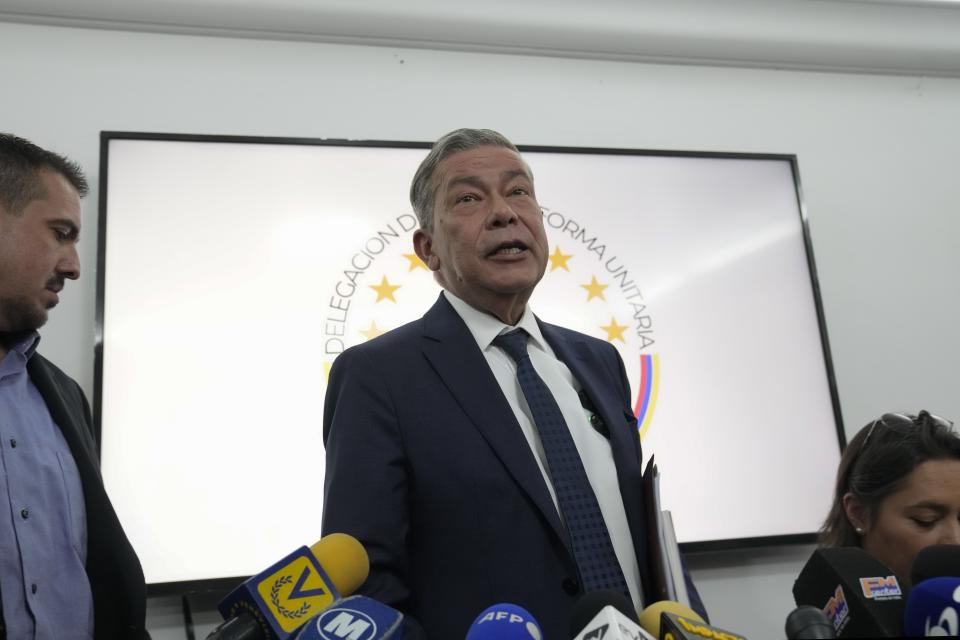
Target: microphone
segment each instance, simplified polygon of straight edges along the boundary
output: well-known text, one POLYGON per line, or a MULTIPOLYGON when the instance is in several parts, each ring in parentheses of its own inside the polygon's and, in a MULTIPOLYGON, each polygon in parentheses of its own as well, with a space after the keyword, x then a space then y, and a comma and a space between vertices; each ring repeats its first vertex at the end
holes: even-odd
POLYGON ((578 601, 571 615, 570 634, 573 640, 651 640, 651 636, 639 626, 632 604, 621 592, 613 590, 599 590, 587 593, 578 601))
POLYGON ((960 631, 960 545, 941 545, 925 547, 916 556, 911 571, 913 587, 908 598, 904 616, 904 634, 912 636, 957 636, 960 631))
POLYGON ((661 631, 660 640, 693 640, 697 639, 718 640, 747 640, 744 636, 710 625, 704 622, 669 612, 662 612, 661 617, 661 631))
POLYGON ((911 571, 911 584, 916 585, 930 578, 943 577, 960 577, 960 545, 950 544, 939 544, 926 547, 919 552, 914 560, 911 571))
POLYGON ((403 615, 390 607, 366 596, 351 596, 338 601, 309 620, 294 636, 294 640, 403 640, 403 615))
POLYGON ((535 618, 527 611, 518 605, 507 603, 500 603, 487 608, 476 618, 467 633, 466 640, 543 640, 542 632, 535 618))
POLYGON ((686 605, 673 601, 664 600, 655 603, 647 607, 640 615, 640 623, 645 632, 661 640, 692 640, 696 639, 719 640, 746 640, 743 636, 708 624, 695 612, 686 605))
POLYGON ((821 608, 831 622, 838 638, 855 637, 898 637, 901 632, 904 602, 900 585, 891 570, 860 548, 854 547, 816 549, 795 581, 793 593, 797 605, 810 605, 821 608))
POLYGON ((792 611, 788 616, 785 623, 786 636, 788 640, 826 640, 836 638, 835 630, 830 620, 822 610, 814 606, 804 605, 792 611))
POLYGON ((661 600, 650 605, 643 610, 639 617, 639 625, 648 633, 654 637, 661 638, 661 627, 662 615, 665 613, 671 613, 699 623, 704 623, 703 619, 695 612, 687 606, 677 602, 666 600, 661 600))
POLYGON ((926 580, 915 586, 912 590, 907 603, 904 618, 904 634, 911 637, 956 636, 960 633, 960 577, 937 577, 926 580))
POLYGON ((208 640, 285 640, 308 620, 340 598, 353 592, 365 581, 369 571, 369 559, 361 544, 353 537, 339 532, 325 536, 310 547, 301 547, 261 572, 246 580, 225 597, 217 606, 225 621, 208 635, 208 640))

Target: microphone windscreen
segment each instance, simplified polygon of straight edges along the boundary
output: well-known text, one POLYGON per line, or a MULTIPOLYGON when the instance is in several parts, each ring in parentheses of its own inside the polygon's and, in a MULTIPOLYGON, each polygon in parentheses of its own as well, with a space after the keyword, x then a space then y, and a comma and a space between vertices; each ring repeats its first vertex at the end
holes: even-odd
POLYGON ((673 601, 663 600, 652 604, 645 608, 641 613, 639 617, 639 626, 655 637, 660 638, 661 622, 662 613, 670 613, 690 619, 700 623, 705 623, 701 616, 687 606, 673 601))
POLYGON ((927 546, 919 552, 914 560, 911 572, 911 583, 916 585, 930 578, 943 577, 960 577, 960 545, 948 544, 927 546))
POLYGON ((903 596, 900 585, 892 571, 864 550, 856 547, 818 548, 805 565, 794 584, 793 592, 797 605, 811 605, 821 608, 830 620, 838 637, 898 637, 902 628, 903 612, 903 596))
POLYGON ((569 628, 570 638, 576 637, 604 607, 611 606, 616 609, 633 622, 639 624, 632 602, 621 592, 614 590, 598 590, 588 592, 578 600, 571 614, 569 628))
POLYGON ((904 634, 911 637, 938 636, 957 636, 960 630, 960 577, 938 577, 926 580, 914 586, 909 596, 904 615, 904 634))
POLYGON ((792 611, 788 616, 785 623, 786 636, 788 640, 815 640, 836 638, 835 630, 830 620, 822 610, 814 606, 804 605, 792 611))
POLYGON ((324 568, 328 576, 342 596, 350 595, 358 589, 368 577, 369 571, 369 558, 361 543, 355 538, 347 534, 339 533, 332 533, 323 537, 309 548, 324 568))
POLYGON ((500 603, 487 608, 477 617, 469 629, 465 640, 542 640, 542 632, 536 620, 528 611, 517 605, 509 603, 500 603))

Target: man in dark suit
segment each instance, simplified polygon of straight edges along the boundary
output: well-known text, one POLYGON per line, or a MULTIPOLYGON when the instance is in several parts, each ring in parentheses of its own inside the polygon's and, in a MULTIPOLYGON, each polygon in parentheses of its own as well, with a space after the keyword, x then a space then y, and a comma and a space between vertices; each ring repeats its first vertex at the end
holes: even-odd
POLYGON ((0 136, 0 490, 0 638, 145 638, 145 589, 142 568, 124 533, 103 486, 88 404, 78 384, 37 353, 38 328, 46 322, 48 310, 55 306, 66 279, 78 279, 80 270, 76 246, 80 229, 80 198, 87 193, 86 181, 78 165, 15 136, 4 134, 0 136))
POLYGON ((478 612, 496 602, 510 602, 528 609, 540 623, 545 638, 567 637, 570 611, 583 592, 606 588, 618 590, 639 607, 644 604, 646 537, 640 481, 640 444, 625 369, 614 347, 603 341, 540 321, 527 306, 528 299, 544 274, 549 250, 531 172, 512 143, 490 130, 458 130, 440 139, 417 170, 410 198, 421 225, 414 235, 415 250, 445 290, 423 318, 340 354, 331 370, 324 411, 326 458, 324 531, 352 533, 365 545, 371 559, 371 575, 361 591, 410 615, 409 635, 440 640, 463 637, 478 612))

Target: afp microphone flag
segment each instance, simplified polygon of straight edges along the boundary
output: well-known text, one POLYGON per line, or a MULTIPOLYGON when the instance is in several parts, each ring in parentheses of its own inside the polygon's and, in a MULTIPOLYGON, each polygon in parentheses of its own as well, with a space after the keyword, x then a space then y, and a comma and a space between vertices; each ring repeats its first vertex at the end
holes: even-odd
POLYGON ((535 618, 526 610, 518 605, 507 603, 500 603, 487 608, 477 617, 467 632, 466 640, 543 640, 542 632, 535 618))

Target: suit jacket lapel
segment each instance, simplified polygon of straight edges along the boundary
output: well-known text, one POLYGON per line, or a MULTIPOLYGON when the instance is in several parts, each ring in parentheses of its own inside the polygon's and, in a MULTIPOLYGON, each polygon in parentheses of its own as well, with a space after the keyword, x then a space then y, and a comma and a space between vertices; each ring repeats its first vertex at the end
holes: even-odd
POLYGON ((641 452, 636 419, 624 406, 616 378, 605 367, 598 354, 591 350, 586 341, 578 338, 570 339, 556 327, 538 320, 541 331, 559 359, 563 361, 594 403, 600 416, 608 426, 613 458, 617 472, 618 482, 641 574, 646 576, 646 520, 642 487, 641 452))
POLYGON ((424 317, 423 352, 445 385, 483 436, 519 487, 527 494, 565 546, 570 548, 567 536, 536 461, 511 408, 475 340, 463 321, 442 294, 439 299, 424 317))

